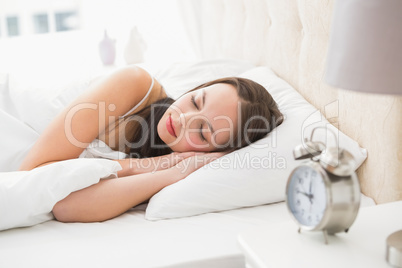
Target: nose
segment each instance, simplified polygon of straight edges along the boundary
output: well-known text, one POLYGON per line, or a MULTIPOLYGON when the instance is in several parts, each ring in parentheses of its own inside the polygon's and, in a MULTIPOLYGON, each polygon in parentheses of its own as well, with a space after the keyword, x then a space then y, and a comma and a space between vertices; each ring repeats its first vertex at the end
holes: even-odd
POLYGON ((184 113, 181 113, 179 117, 180 126, 181 124, 182 126, 185 125, 185 120, 186 122, 185 115, 184 113))

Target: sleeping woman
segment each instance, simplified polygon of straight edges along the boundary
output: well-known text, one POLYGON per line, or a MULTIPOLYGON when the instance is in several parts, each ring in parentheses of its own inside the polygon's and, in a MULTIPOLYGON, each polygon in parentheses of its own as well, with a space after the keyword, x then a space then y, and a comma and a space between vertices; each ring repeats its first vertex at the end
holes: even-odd
POLYGON ((20 170, 29 170, 41 166, 64 160, 78 158, 91 142, 98 139, 114 150, 126 153, 126 159, 116 159, 122 167, 117 179, 105 179, 96 184, 72 193, 53 207, 53 213, 56 219, 63 222, 86 222, 103 221, 118 216, 133 207, 148 200, 161 189, 182 179, 209 162, 229 152, 245 146, 265 136, 276 126, 282 122, 282 116, 274 100, 264 87, 248 79, 232 77, 215 80, 201 85, 187 92, 176 100, 169 98, 161 85, 142 68, 135 66, 130 66, 118 70, 111 74, 92 83, 89 89, 66 107, 50 124, 43 132, 29 152, 21 165, 20 170))

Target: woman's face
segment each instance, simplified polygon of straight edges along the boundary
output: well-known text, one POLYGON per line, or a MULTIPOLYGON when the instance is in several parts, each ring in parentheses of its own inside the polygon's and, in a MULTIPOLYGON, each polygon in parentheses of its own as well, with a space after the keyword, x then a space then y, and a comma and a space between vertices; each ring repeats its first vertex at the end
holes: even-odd
POLYGON ((231 85, 220 83, 222 84, 216 84, 187 93, 174 102, 166 111, 157 126, 157 131, 160 138, 174 151, 180 152, 195 151, 207 152, 216 150, 221 146, 227 145, 230 141, 237 129, 239 98, 235 88, 231 85))

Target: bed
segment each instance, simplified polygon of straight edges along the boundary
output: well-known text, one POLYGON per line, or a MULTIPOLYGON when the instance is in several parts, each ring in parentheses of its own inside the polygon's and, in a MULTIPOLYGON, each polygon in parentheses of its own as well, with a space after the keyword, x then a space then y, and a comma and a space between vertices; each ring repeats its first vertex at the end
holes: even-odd
MULTIPOLYGON (((166 68, 146 64, 142 65, 167 88, 172 96, 176 97, 190 86, 217 77, 236 75, 259 79, 271 78, 277 83, 265 85, 280 96, 285 88, 299 93, 292 93, 299 103, 302 97, 339 130, 339 140, 350 146, 359 160, 358 174, 362 192, 362 206, 368 206, 402 199, 402 187, 400 180, 402 169, 400 154, 401 140, 396 133, 401 133, 400 115, 402 100, 395 97, 363 95, 329 87, 323 80, 333 1, 285 1, 231 1, 217 0, 201 1, 180 1, 181 11, 194 47, 201 61, 190 63, 175 63, 166 68), (379 113, 367 107, 367 103, 382 107, 386 113, 379 113), (375 121, 383 122, 383 128, 372 131, 375 121)), ((288 167, 274 175, 278 178, 268 184, 257 177, 268 168, 243 168, 222 170, 234 178, 231 182, 224 179, 218 181, 207 176, 208 169, 185 180, 179 185, 166 188, 151 199, 149 204, 143 204, 114 219, 97 223, 61 223, 53 220, 46 207, 38 217, 27 216, 30 221, 23 227, 0 231, 0 267, 111 267, 244 267, 244 260, 236 239, 240 232, 263 225, 278 224, 290 220, 284 201, 284 190, 287 171, 296 165, 291 159, 291 152, 282 152, 288 167), (186 195, 185 190, 208 186, 208 182, 219 190, 197 196, 194 191, 186 195), (242 170, 254 179, 252 185, 234 177, 242 170), (226 183, 239 183, 235 190, 224 187, 226 183), (252 193, 254 200, 249 194, 242 196, 244 192, 252 193)), ((15 172, 20 160, 52 117, 72 98, 81 92, 93 77, 88 77, 57 90, 50 99, 35 99, 44 109, 31 110, 22 108, 38 96, 25 92, 25 104, 20 93, 10 93, 11 83, 10 77, 2 76, 1 120, 14 128, 6 129, 1 134, 14 139, 1 144, 7 155, 1 154, 1 180, 21 174, 15 172), (20 149, 16 151, 10 144, 18 144, 20 149)), ((118 167, 112 165, 106 170, 107 162, 97 162, 105 166, 105 170, 95 170, 78 183, 69 181, 69 191, 94 183, 101 178, 113 175, 118 167)), ((0 187, 0 210, 10 205, 0 187)), ((54 174, 54 169, 45 167, 36 174, 54 174)), ((28 211, 34 211, 29 205, 30 199, 19 202, 28 211)), ((278 145, 283 144, 285 137, 278 135, 278 145)), ((301 136, 297 136, 291 145, 301 142, 301 136)), ((71 162, 57 168, 70 169, 71 162)), ((2 218, 13 213, 8 210, 8 214, 1 214, 2 218)), ((48 184, 50 180, 43 179, 42 184, 48 184)), ((312 110, 307 109, 305 114, 312 114, 312 110)))

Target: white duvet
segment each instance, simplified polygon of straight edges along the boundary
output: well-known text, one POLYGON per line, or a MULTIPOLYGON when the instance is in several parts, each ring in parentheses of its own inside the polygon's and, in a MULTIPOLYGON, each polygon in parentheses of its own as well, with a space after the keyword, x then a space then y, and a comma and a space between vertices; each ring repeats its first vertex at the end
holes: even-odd
POLYGON ((34 88, 21 88, 15 79, 8 75, 0 75, 0 120, 1 124, 0 139, 0 230, 18 227, 30 226, 53 219, 52 210, 53 206, 72 192, 89 186, 98 182, 103 178, 117 177, 117 171, 122 169, 118 162, 94 157, 114 158, 118 157, 117 152, 108 152, 104 150, 100 151, 93 148, 97 148, 95 140, 82 154, 82 158, 58 162, 28 171, 18 171, 22 161, 41 133, 56 115, 71 101, 88 87, 88 83, 92 78, 77 80, 58 89, 34 88))
POLYGON ((122 169, 119 163, 115 161, 103 159, 73 159, 55 163, 27 171, 0 172, 0 230, 18 227, 22 227, 34 225, 54 218, 51 212, 55 204, 66 197, 72 192, 82 189, 96 183, 101 179, 106 178, 117 178, 117 171, 122 169))

